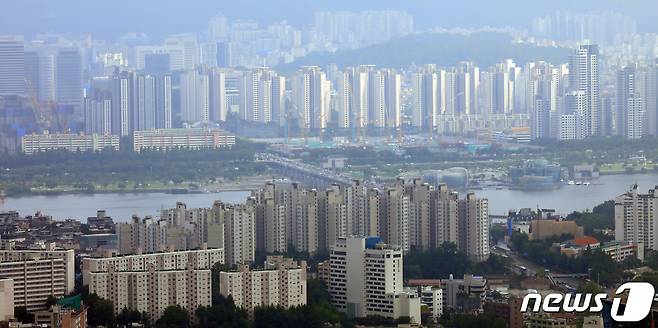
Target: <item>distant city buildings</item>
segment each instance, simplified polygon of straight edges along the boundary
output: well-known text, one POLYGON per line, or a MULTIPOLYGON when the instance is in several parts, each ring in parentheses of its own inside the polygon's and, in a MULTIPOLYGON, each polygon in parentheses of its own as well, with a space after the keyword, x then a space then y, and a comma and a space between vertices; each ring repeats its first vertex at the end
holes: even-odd
POLYGON ((26 91, 25 80, 25 67, 24 40, 22 36, 0 36, 0 96, 15 95, 24 95, 26 91))
POLYGON ((185 128, 183 129, 162 129, 143 131, 135 131, 133 134, 133 148, 135 152, 140 152, 144 150, 160 150, 162 151, 180 149, 227 149, 235 145, 236 138, 234 134, 229 133, 219 129, 211 128, 185 128))
POLYGON ((32 154, 56 150, 63 150, 71 152, 98 152, 107 149, 111 149, 115 151, 119 150, 120 145, 118 136, 114 135, 104 135, 94 134, 90 135, 78 134, 57 134, 44 133, 42 134, 31 134, 23 136, 21 148, 24 154, 32 154))
POLYGON ((606 45, 617 44, 627 41, 637 32, 637 23, 630 17, 611 11, 574 12, 566 11, 561 11, 554 14, 541 17, 537 17, 532 20, 532 27, 531 31, 535 36, 550 38, 558 40, 568 40, 575 41, 588 40, 606 45))

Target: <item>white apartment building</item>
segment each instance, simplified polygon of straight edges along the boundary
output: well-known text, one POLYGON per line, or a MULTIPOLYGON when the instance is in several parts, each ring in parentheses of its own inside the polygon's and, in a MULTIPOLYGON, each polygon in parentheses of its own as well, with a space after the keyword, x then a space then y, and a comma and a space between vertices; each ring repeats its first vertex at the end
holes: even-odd
POLYGON ((94 134, 90 135, 78 134, 54 134, 44 133, 42 134, 29 134, 22 137, 21 149, 24 154, 31 154, 54 150, 65 150, 71 152, 101 151, 106 148, 112 148, 114 151, 119 149, 119 135, 104 135, 94 134))
POLYGON ((658 250, 658 225, 655 220, 658 218, 658 199, 657 186, 649 190, 647 194, 638 194, 638 185, 633 185, 629 191, 615 198, 615 240, 636 243, 643 243, 644 247, 654 250, 658 250))
POLYGON ((153 319, 159 318, 168 306, 177 304, 192 313, 200 306, 208 306, 212 304, 211 273, 212 266, 217 263, 223 263, 224 257, 223 249, 203 249, 197 250, 134 255, 104 258, 83 258, 83 284, 89 286, 89 291, 111 301, 117 312, 125 308, 149 313, 153 319))
POLYGON ((119 313, 124 308, 148 313, 154 320, 160 317, 168 306, 178 305, 192 313, 200 306, 208 306, 212 305, 211 270, 207 269, 200 270, 190 267, 180 270, 156 270, 156 264, 148 263, 146 271, 115 271, 114 266, 105 272, 88 272, 86 282, 89 286, 89 293, 95 293, 100 297, 111 301, 114 306, 115 313, 119 313))
POLYGON ((229 148, 235 145, 236 139, 235 135, 216 128, 204 129, 206 128, 181 128, 179 129, 174 128, 170 129, 160 129, 145 131, 134 131, 134 152, 140 152, 144 149, 148 149, 163 150, 180 148, 189 149, 212 149, 229 148))
POLYGON ((47 300, 49 296, 61 297, 74 291, 74 250, 0 250, 0 279, 13 279, 13 300, 14 306, 25 306, 28 311, 45 309, 47 300))
POLYGON ((460 236, 461 250, 465 252, 468 257, 477 262, 487 261, 490 253, 489 240, 489 226, 488 199, 481 198, 477 198, 474 193, 468 193, 465 199, 460 200, 460 221, 463 225, 463 236, 460 236))
POLYGON ((82 264, 83 284, 88 286, 91 282, 90 277, 91 273, 109 272, 111 269, 115 272, 141 272, 148 271, 151 265, 155 271, 169 271, 184 270, 190 267, 195 270, 209 270, 217 263, 224 263, 224 250, 220 248, 218 249, 205 249, 142 254, 101 258, 82 258, 82 264))
POLYGON ((251 314, 256 307, 270 306, 288 308, 305 305, 307 301, 307 286, 306 263, 302 261, 298 263, 291 261, 287 261, 280 257, 268 257, 265 270, 250 270, 248 265, 240 265, 238 272, 221 272, 219 278, 221 294, 226 297, 231 296, 236 306, 246 310, 251 314))
POLYGON ((342 312, 346 312, 349 317, 365 317, 371 315, 377 315, 392 318, 407 316, 415 323, 420 323, 420 299, 417 294, 408 292, 403 289, 403 251, 398 248, 393 248, 383 244, 379 237, 350 237, 338 239, 330 252, 330 269, 329 290, 332 303, 342 312))

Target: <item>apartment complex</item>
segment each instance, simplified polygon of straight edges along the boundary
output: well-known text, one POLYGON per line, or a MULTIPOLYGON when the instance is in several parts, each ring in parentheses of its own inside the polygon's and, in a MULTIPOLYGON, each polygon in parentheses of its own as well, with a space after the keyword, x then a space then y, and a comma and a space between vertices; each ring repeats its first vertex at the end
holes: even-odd
POLYGON ((418 179, 409 180, 400 179, 393 185, 383 189, 369 188, 357 181, 348 186, 332 186, 323 191, 306 189, 295 183, 277 181, 269 183, 255 194, 256 218, 256 250, 271 252, 284 252, 291 246, 297 250, 312 253, 322 250, 329 250, 338 239, 356 235, 380 236, 387 244, 398 246, 404 253, 413 248, 426 249, 437 247, 446 242, 453 243, 475 261, 485 261, 489 255, 489 224, 488 201, 469 194, 464 199, 460 199, 458 193, 449 189, 446 185, 433 186, 418 179))
POLYGON ((338 239, 330 252, 330 270, 329 289, 331 301, 339 311, 345 312, 350 318, 376 315, 391 318, 410 317, 413 322, 420 323, 420 299, 416 293, 403 289, 403 251, 398 247, 392 247, 383 243, 380 237, 350 237, 338 239))
POLYGON ((41 134, 27 134, 22 137, 22 151, 25 155, 54 150, 65 150, 71 152, 85 152, 90 151, 97 152, 107 148, 115 150, 119 150, 119 136, 115 135, 105 135, 93 134, 89 135, 81 134, 56 134, 45 133, 41 134))
POLYGON ((145 149, 161 150, 174 149, 212 149, 229 148, 235 145, 236 139, 235 135, 216 128, 171 128, 169 129, 160 129, 140 131, 134 131, 133 135, 134 139, 134 152, 140 152, 145 149))
POLYGON ((207 249, 178 251, 153 253, 130 255, 109 257, 95 258, 90 257, 82 259, 82 263, 83 281, 84 285, 89 285, 89 274, 107 272, 112 268, 116 272, 132 272, 145 271, 152 265, 155 271, 177 270, 183 270, 191 266, 192 269, 199 270, 211 269, 214 264, 219 263, 224 263, 224 253, 223 249, 207 249))
POLYGON ((305 261, 296 262, 289 259, 268 256, 266 261, 264 270, 250 270, 248 265, 240 265, 237 272, 221 272, 219 277, 220 293, 226 297, 231 296, 235 305, 252 313, 255 308, 269 306, 287 308, 305 305, 307 301, 307 277, 305 261))
POLYGON ((134 216, 131 223, 117 223, 116 228, 118 239, 118 250, 120 254, 148 253, 169 250, 183 250, 200 248, 205 244, 211 248, 223 248, 225 256, 224 263, 230 265, 251 263, 255 257, 255 213, 256 209, 253 199, 249 198, 245 204, 233 205, 216 201, 211 208, 188 208, 186 204, 178 201, 175 208, 161 210, 160 220, 149 217, 141 218, 134 216))
POLYGON ((192 313, 200 306, 208 306, 212 304, 211 273, 212 266, 217 263, 223 263, 224 255, 222 249, 200 249, 202 250, 171 252, 102 258, 83 258, 83 283, 89 287, 89 291, 112 302, 117 313, 124 308, 149 313, 153 319, 158 319, 169 305, 179 305, 192 313))
POLYGON ((0 250, 0 279, 13 279, 13 302, 15 307, 24 306, 29 311, 45 309, 47 300, 49 296, 61 297, 72 292, 74 288, 74 250, 56 250, 52 246, 47 250, 0 250))

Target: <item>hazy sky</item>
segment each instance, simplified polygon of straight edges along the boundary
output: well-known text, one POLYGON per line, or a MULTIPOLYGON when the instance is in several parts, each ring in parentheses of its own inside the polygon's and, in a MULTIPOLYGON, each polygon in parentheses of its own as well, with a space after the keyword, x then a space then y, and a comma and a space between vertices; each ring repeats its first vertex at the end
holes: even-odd
POLYGON ((112 38, 128 32, 143 32, 157 39, 169 33, 184 32, 195 32, 204 30, 210 17, 220 12, 231 18, 253 18, 264 24, 285 19, 296 25, 309 24, 314 20, 312 13, 317 10, 403 9, 414 15, 418 27, 423 28, 434 26, 452 27, 457 26, 469 27, 486 25, 499 26, 507 25, 525 28, 529 26, 532 17, 562 10, 586 11, 613 9, 637 19, 641 31, 658 31, 658 0, 432 0, 247 0, 53 0, 0 0, 0 34, 9 33, 32 34, 42 32, 89 33, 97 37, 112 38))

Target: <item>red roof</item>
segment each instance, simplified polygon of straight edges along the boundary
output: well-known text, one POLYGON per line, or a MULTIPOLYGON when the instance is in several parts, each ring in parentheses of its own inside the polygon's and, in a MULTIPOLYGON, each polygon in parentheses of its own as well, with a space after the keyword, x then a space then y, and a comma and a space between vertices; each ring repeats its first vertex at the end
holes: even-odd
POLYGON ((575 238, 573 241, 574 244, 581 246, 586 246, 591 245, 598 244, 601 242, 600 241, 593 237, 589 236, 582 236, 584 237, 575 238))

